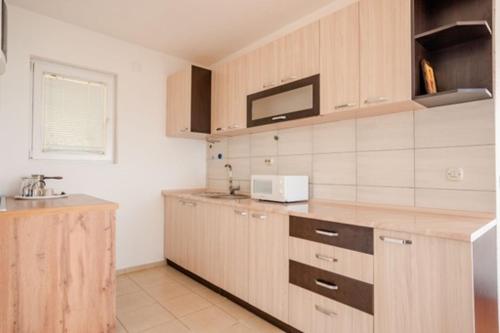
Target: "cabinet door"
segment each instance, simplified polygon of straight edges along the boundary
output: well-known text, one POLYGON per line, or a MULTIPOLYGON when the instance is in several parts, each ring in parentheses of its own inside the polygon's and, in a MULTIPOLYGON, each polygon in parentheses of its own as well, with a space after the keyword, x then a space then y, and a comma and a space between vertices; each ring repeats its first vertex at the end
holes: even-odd
POLYGON ((212 71, 212 101, 211 118, 212 134, 221 134, 228 126, 228 115, 229 93, 229 89, 228 82, 229 84, 228 65, 226 64, 222 64, 212 71))
POLYGON ((227 65, 228 77, 228 83, 226 86, 229 98, 227 100, 228 104, 225 109, 227 110, 226 115, 227 119, 226 124, 227 122, 226 130, 230 131, 231 130, 246 128, 246 118, 247 102, 246 104, 247 87, 248 57, 242 56, 232 61, 227 65))
POLYGON ((279 47, 278 49, 279 44, 277 40, 270 43, 259 49, 260 66, 260 70, 261 88, 258 90, 265 90, 273 87, 279 85, 280 78, 279 77, 279 47))
POLYGON ((166 258, 180 264, 181 249, 180 248, 179 236, 182 232, 180 222, 182 218, 182 205, 180 200, 176 198, 170 197, 165 198, 165 245, 164 243, 165 252, 164 254, 166 258))
POLYGON ((187 133, 190 131, 191 109, 191 65, 183 70, 175 73, 168 77, 167 82, 167 135, 175 136, 183 133, 187 133))
POLYGON ((201 276, 213 284, 221 287, 223 283, 224 263, 223 251, 224 249, 223 220, 226 214, 226 207, 221 205, 210 205, 212 204, 206 206, 205 213, 205 217, 203 225, 202 253, 203 267, 201 276))
POLYGON ((223 253, 224 257, 224 281, 223 288, 232 294, 248 302, 248 279, 249 265, 248 258, 249 222, 248 211, 235 209, 227 207, 224 214, 222 231, 224 235, 224 242, 223 240, 224 249, 223 253))
POLYGON ((262 50, 258 49, 251 52, 247 55, 247 66, 248 66, 246 75, 247 79, 247 95, 249 95, 263 90, 263 81, 261 68, 262 64, 262 60, 261 56, 262 50))
POLYGON ((320 69, 319 61, 320 45, 319 22, 316 22, 291 33, 277 41, 278 45, 279 63, 279 84, 286 83, 313 75, 318 74, 320 69))
POLYGON ((287 216, 277 214, 259 213, 253 212, 250 217, 249 233, 249 303, 285 322, 288 322, 288 276, 289 272, 288 265, 288 220, 287 216))
POLYGON ((382 103, 411 100, 411 0, 360 0, 361 56, 361 102, 363 106, 371 106, 382 103))
POLYGON ((360 76, 359 63, 359 4, 357 3, 324 18, 320 21, 321 39, 321 114, 325 114, 349 109, 359 107, 359 80, 360 76))

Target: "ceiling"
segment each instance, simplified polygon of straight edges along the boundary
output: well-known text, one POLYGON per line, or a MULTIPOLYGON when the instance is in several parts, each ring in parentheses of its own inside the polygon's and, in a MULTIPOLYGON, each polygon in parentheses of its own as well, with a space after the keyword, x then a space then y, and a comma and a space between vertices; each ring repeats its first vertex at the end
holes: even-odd
POLYGON ((204 65, 209 65, 298 19, 307 15, 333 2, 332 0, 141 0, 10 0, 9 3, 47 16, 150 48, 204 65))

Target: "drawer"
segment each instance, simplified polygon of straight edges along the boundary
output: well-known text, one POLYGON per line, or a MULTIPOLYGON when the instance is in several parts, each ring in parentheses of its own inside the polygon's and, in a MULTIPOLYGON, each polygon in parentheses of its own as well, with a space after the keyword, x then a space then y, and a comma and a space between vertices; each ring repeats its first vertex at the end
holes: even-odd
POLYGON ((294 261, 335 273, 356 279, 364 282, 373 284, 373 256, 368 254, 363 253, 311 241, 294 237, 289 237, 289 258, 294 261))
POLYGON ((373 315, 373 285, 334 273, 323 270, 290 260, 289 269, 289 282, 295 285, 337 301, 367 313, 373 315))
POLYGON ((374 320, 373 316, 320 295, 316 294, 297 286, 289 284, 289 295, 290 325, 305 333, 373 333, 374 320))
POLYGON ((293 216, 290 216, 290 236, 305 239, 312 241, 331 245, 351 250, 369 254, 373 254, 373 229, 371 228, 338 223, 293 216))

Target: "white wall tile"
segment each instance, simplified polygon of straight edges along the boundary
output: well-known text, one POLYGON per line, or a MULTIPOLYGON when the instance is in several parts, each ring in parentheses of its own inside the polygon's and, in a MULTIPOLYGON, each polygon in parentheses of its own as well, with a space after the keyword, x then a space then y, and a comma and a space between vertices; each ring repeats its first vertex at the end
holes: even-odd
POLYGON ((393 205, 410 206, 414 206, 414 189, 412 188, 381 187, 367 187, 359 186, 358 189, 357 198, 358 202, 371 203, 393 205))
POLYGON ((228 158, 232 158, 249 157, 250 155, 250 136, 248 135, 244 135, 242 136, 238 136, 232 137, 228 139, 228 158))
POLYGON ((400 150, 398 151, 386 151, 366 152, 358 153, 357 168, 358 185, 405 187, 414 187, 414 150, 400 150))
POLYGON ((402 113, 397 113, 375 117, 359 119, 357 123, 357 147, 358 151, 384 150, 393 149, 408 149, 413 148, 414 144, 413 123, 413 112, 406 112, 402 113))
POLYGON ((450 190, 422 189, 416 189, 416 206, 424 208, 433 208, 459 210, 466 211, 495 212, 495 200, 496 196, 494 191, 472 191, 450 190))
POLYGON ((295 128, 289 129, 279 130, 278 133, 279 138, 278 143, 278 155, 293 155, 308 154, 312 153, 312 129, 311 125, 306 127, 295 128))
POLYGON ((212 179, 225 179, 227 178, 227 174, 224 165, 229 161, 223 160, 211 160, 207 161, 208 168, 207 173, 207 178, 212 179))
POLYGON ((494 146, 475 146, 473 147, 443 148, 423 149, 417 149, 415 156, 415 172, 416 188, 422 188, 458 189, 481 190, 495 190, 495 150, 494 146), (451 181, 447 179, 447 168, 462 168, 464 171, 464 179, 461 181, 451 181))
POLYGON ((278 156, 278 174, 283 175, 304 175, 309 177, 309 181, 311 182, 312 174, 312 155, 308 154, 309 155, 300 155, 278 156))
POLYGON ((342 121, 323 124, 313 126, 313 153, 351 152, 355 151, 356 147, 356 125, 355 120, 345 120, 347 121, 342 121))
POLYGON ((250 181, 236 180, 238 181, 234 181, 234 186, 240 186, 240 191, 239 189, 238 193, 246 193, 246 194, 250 193, 250 181))
POLYGON ((274 139, 277 135, 277 131, 269 131, 271 132, 256 133, 250 135, 250 154, 252 157, 263 156, 274 156, 278 154, 278 141, 274 139))
POLYGON ((277 156, 269 156, 267 157, 252 157, 250 161, 250 174, 253 175, 274 175, 278 173, 278 161, 277 156), (265 162, 266 159, 272 159, 273 161, 272 165, 267 165, 265 162))
MULTIPOLYGON (((233 179, 238 180, 249 180, 250 178, 250 159, 248 158, 234 158, 227 161, 232 166, 233 172, 233 179)), ((226 178, 227 176, 227 169, 226 171, 226 178)))
POLYGON ((494 104, 493 100, 482 101, 441 107, 420 111, 415 113, 415 144, 417 148, 428 147, 439 147, 469 145, 495 144, 494 111, 494 104))
POLYGON ((333 184, 356 185, 356 153, 334 153, 332 154, 315 154, 313 158, 313 182, 316 184, 333 184))
POLYGON ((223 159, 227 159, 227 139, 217 139, 217 141, 213 143, 207 143, 207 159, 210 160, 216 159, 218 158, 218 154, 221 154, 223 159))
POLYGON ((316 199, 334 200, 345 201, 349 201, 353 202, 356 201, 356 186, 340 185, 331 185, 313 184, 312 197, 316 199))
POLYGON ((213 179, 208 179, 207 182, 207 187, 209 190, 218 191, 228 191, 228 182, 227 180, 213 179))

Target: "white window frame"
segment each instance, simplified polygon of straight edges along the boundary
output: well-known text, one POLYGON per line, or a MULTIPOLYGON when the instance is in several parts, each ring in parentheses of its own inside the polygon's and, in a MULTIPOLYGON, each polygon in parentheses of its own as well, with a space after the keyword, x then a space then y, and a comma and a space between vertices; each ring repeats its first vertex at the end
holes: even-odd
POLYGON ((108 73, 92 70, 33 57, 31 58, 32 80, 32 109, 33 113, 32 132, 32 145, 30 157, 32 159, 71 160, 105 161, 115 163, 116 135, 116 75, 108 73), (104 154, 98 154, 87 152, 46 152, 42 150, 43 142, 43 76, 48 73, 88 81, 103 83, 108 87, 106 133, 106 146, 104 154))

